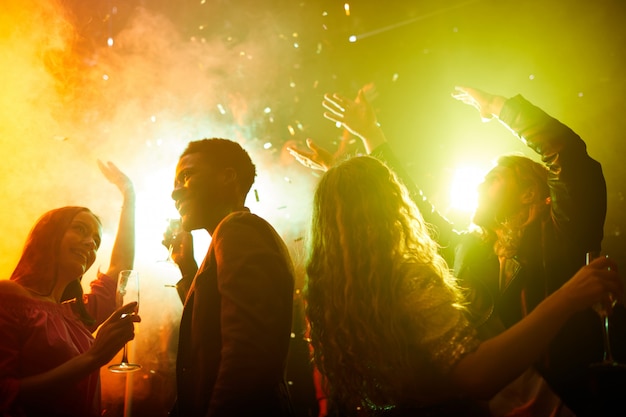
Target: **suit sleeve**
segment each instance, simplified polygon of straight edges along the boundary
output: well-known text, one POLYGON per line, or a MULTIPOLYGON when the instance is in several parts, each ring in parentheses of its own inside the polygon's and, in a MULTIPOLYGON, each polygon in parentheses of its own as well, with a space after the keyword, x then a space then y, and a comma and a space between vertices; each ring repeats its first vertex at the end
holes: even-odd
POLYGON ((221 363, 207 416, 243 415, 252 406, 272 397, 272 391, 283 378, 291 326, 293 293, 293 270, 288 255, 283 249, 282 243, 268 225, 261 221, 251 221, 249 217, 231 219, 220 226, 213 237, 217 267, 218 287, 221 298, 221 334, 222 340, 221 363))

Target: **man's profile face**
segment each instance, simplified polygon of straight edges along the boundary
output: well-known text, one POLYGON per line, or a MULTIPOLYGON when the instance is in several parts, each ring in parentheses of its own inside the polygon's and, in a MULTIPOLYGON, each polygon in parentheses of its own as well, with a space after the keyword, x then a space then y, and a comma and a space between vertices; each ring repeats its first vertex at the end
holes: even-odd
POLYGON ((172 198, 181 217, 183 228, 188 231, 210 227, 214 221, 215 213, 219 211, 225 197, 219 180, 220 172, 209 164, 201 153, 191 153, 181 157, 177 165, 172 198))
POLYGON ((521 208, 521 191, 518 182, 512 169, 504 166, 498 165, 491 170, 485 177, 483 182, 478 189, 478 206, 474 215, 473 222, 477 225, 489 229, 494 227, 514 214, 516 214, 521 208))

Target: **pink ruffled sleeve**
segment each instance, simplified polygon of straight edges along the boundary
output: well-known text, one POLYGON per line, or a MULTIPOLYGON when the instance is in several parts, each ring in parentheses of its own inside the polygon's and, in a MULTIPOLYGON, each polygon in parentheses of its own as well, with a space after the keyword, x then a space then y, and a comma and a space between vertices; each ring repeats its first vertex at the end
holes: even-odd
POLYGON ((117 284, 116 280, 103 273, 98 271, 96 279, 90 283, 91 290, 90 293, 84 295, 84 300, 87 311, 97 322, 89 328, 92 332, 109 317, 116 310, 116 288, 117 284))

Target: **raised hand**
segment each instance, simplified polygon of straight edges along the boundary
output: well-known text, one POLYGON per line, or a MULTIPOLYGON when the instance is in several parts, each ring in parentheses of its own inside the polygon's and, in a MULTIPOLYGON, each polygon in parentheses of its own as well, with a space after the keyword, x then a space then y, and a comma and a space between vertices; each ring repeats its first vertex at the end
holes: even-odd
POLYGON ((370 104, 370 100, 375 98, 377 93, 373 84, 369 84, 360 89, 354 101, 339 94, 325 94, 322 104, 327 111, 323 114, 325 118, 339 125, 345 129, 345 133, 339 149, 334 155, 308 138, 306 142, 310 151, 301 150, 290 147, 286 149, 298 162, 307 167, 318 170, 327 171, 334 163, 338 156, 344 154, 350 133, 361 139, 368 154, 375 148, 387 141, 378 123, 374 109, 370 104))
POLYGON ((328 110, 324 113, 324 117, 344 127, 347 131, 361 139, 368 153, 370 153, 378 146, 387 141, 377 121, 376 114, 367 97, 367 96, 374 97, 372 85, 368 85, 360 89, 355 100, 351 100, 339 94, 325 94, 322 105, 328 110))
POLYGON ((338 94, 325 94, 322 104, 328 111, 324 112, 324 117, 334 122, 339 124, 353 134, 361 138, 365 137, 373 130, 378 128, 377 118, 374 110, 365 96, 365 92, 362 88, 358 93, 356 99, 352 100, 338 94))
POLYGON ((505 97, 495 95, 476 89, 467 87, 455 86, 455 92, 452 93, 452 97, 475 108, 479 111, 482 121, 485 122, 490 120, 494 117, 498 117, 506 99, 505 97))
POLYGON ((113 163, 109 161, 106 164, 99 160, 97 161, 99 168, 108 181, 116 186, 125 197, 129 194, 134 194, 134 189, 133 184, 129 177, 125 174, 113 163))
POLYGON ((307 151, 296 149, 291 147, 287 147, 287 151, 300 163, 305 166, 312 169, 326 171, 333 166, 335 158, 329 151, 321 147, 310 139, 306 139, 307 147, 312 151, 307 151))
POLYGON ((117 277, 121 270, 133 269, 135 252, 135 194, 133 184, 129 177, 120 170, 116 165, 109 161, 105 164, 100 160, 98 160, 98 167, 108 181, 116 186, 121 192, 123 197, 123 201, 118 229, 112 250, 110 264, 106 274, 110 277, 117 277))

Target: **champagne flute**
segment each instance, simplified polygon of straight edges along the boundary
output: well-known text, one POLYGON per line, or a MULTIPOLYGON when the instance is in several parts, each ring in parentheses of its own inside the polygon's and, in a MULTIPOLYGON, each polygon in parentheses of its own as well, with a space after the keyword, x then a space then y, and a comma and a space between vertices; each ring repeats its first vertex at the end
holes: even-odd
MULTIPOLYGON (((139 306, 139 282, 137 270, 123 270, 119 272, 116 296, 116 303, 118 307, 123 305, 126 302, 137 301, 137 310, 139 306)), ((111 372, 120 373, 132 372, 140 369, 141 365, 129 362, 127 354, 127 344, 125 344, 122 353, 122 358, 120 363, 110 365, 108 368, 111 372)))
MULTIPOLYGON (((612 352, 610 340, 610 334, 609 330, 610 326, 610 312, 616 304, 617 301, 610 292, 607 299, 593 305, 593 308, 602 320, 602 330, 604 350, 603 359, 598 365, 618 366, 619 365, 614 359, 612 352)), ((586 252, 586 265, 589 265, 592 260, 599 256, 599 252, 586 252)))
MULTIPOLYGON (((601 319, 604 351, 603 360, 589 365, 587 388, 587 399, 589 403, 586 410, 593 411, 590 415, 607 416, 626 416, 626 404, 623 400, 623 393, 626 386, 626 365, 616 361, 613 356, 609 331, 610 325, 609 318, 616 301, 611 293, 606 298, 592 306, 601 319)), ((598 252, 587 252, 586 257, 586 264, 590 263, 595 257, 599 256, 598 252)))
POLYGON ((167 241, 168 247, 168 257, 162 262, 167 262, 175 264, 175 263, 172 257, 172 254, 174 246, 173 243, 181 229, 182 225, 181 219, 167 219, 168 225, 167 230, 166 228, 164 243, 167 241))
MULTIPOLYGON (((175 266, 173 275, 175 275, 176 281, 172 282, 174 283, 168 282, 163 285, 167 287, 175 288, 176 286, 175 282, 180 278, 179 270, 178 266, 174 260, 173 261, 172 255, 174 248, 174 243, 176 239, 178 234, 182 229, 182 223, 181 219, 177 218, 175 219, 167 219, 168 225, 166 230, 164 236, 163 244, 167 245, 168 249, 168 255, 166 259, 158 262, 164 262, 171 266, 175 266)), ((173 276, 169 278, 174 280, 173 276)))

